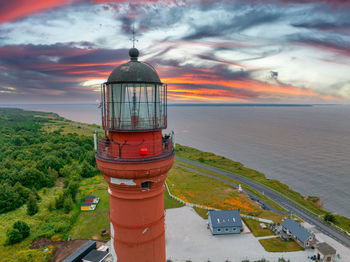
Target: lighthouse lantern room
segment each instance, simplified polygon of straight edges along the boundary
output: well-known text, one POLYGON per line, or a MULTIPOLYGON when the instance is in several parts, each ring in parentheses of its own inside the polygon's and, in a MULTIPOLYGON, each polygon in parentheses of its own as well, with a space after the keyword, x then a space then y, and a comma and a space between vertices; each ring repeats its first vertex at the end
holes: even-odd
POLYGON ((156 262, 162 262, 166 261, 165 250, 164 204, 163 192, 166 176, 173 163, 174 157, 172 134, 162 134, 162 129, 167 128, 167 86, 163 84, 154 68, 148 64, 138 61, 139 51, 135 48, 129 49, 130 61, 115 68, 109 77, 107 82, 101 85, 102 115, 102 124, 105 131, 105 137, 97 142, 96 162, 109 186, 110 202, 111 250, 114 261, 125 262, 143 261, 156 262))

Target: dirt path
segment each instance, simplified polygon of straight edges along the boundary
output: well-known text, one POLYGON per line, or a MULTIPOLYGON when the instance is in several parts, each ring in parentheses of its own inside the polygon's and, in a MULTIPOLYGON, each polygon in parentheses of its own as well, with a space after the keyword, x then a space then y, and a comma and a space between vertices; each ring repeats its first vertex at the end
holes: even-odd
MULTIPOLYGON (((82 245, 88 241, 88 240, 84 239, 80 239, 68 241, 53 241, 49 239, 45 238, 37 238, 32 244, 30 248, 33 249, 37 249, 46 247, 50 245, 57 247, 53 255, 49 261, 50 262, 57 262, 61 261, 67 257, 80 247, 82 245)), ((97 248, 98 248, 105 243, 104 242, 98 241, 96 241, 97 248)))

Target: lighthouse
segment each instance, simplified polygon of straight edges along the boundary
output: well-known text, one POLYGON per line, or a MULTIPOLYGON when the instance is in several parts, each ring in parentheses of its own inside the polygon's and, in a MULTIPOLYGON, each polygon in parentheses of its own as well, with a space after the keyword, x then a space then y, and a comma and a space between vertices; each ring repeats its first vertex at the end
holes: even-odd
POLYGON ((106 82, 101 85, 102 117, 102 123, 105 134, 104 138, 97 141, 96 163, 108 184, 108 192, 110 196, 110 216, 111 250, 113 261, 124 262, 165 262, 166 258, 165 252, 164 199, 164 184, 168 171, 172 167, 174 159, 173 143, 171 134, 162 134, 162 130, 167 128, 167 85, 162 83, 156 71, 151 65, 138 61, 139 52, 135 47, 129 50, 130 61, 115 68, 106 82))

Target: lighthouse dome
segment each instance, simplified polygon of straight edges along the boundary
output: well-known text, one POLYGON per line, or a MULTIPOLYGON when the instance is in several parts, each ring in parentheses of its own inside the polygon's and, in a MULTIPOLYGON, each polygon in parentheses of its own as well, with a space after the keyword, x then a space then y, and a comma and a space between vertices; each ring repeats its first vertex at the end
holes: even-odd
POLYGON ((108 79, 107 83, 162 83, 157 73, 153 67, 145 63, 138 61, 139 51, 135 48, 131 48, 129 51, 130 61, 126 63, 119 66, 113 70, 108 79))

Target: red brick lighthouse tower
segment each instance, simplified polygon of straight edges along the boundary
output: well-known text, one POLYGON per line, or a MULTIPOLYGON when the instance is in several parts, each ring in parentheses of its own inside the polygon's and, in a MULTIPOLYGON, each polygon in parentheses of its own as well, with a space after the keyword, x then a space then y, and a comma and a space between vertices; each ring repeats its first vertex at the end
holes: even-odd
POLYGON ((110 223, 113 261, 124 262, 162 262, 166 261, 165 250, 164 201, 163 192, 167 173, 173 164, 174 156, 172 140, 172 136, 162 134, 162 130, 167 127, 167 86, 162 84, 158 75, 154 68, 147 64, 138 61, 139 52, 135 47, 129 50, 130 61, 117 67, 110 75, 107 82, 101 85, 102 115, 102 122, 105 133, 105 138, 98 141, 96 159, 98 167, 109 185, 108 191, 110 195, 110 223))

